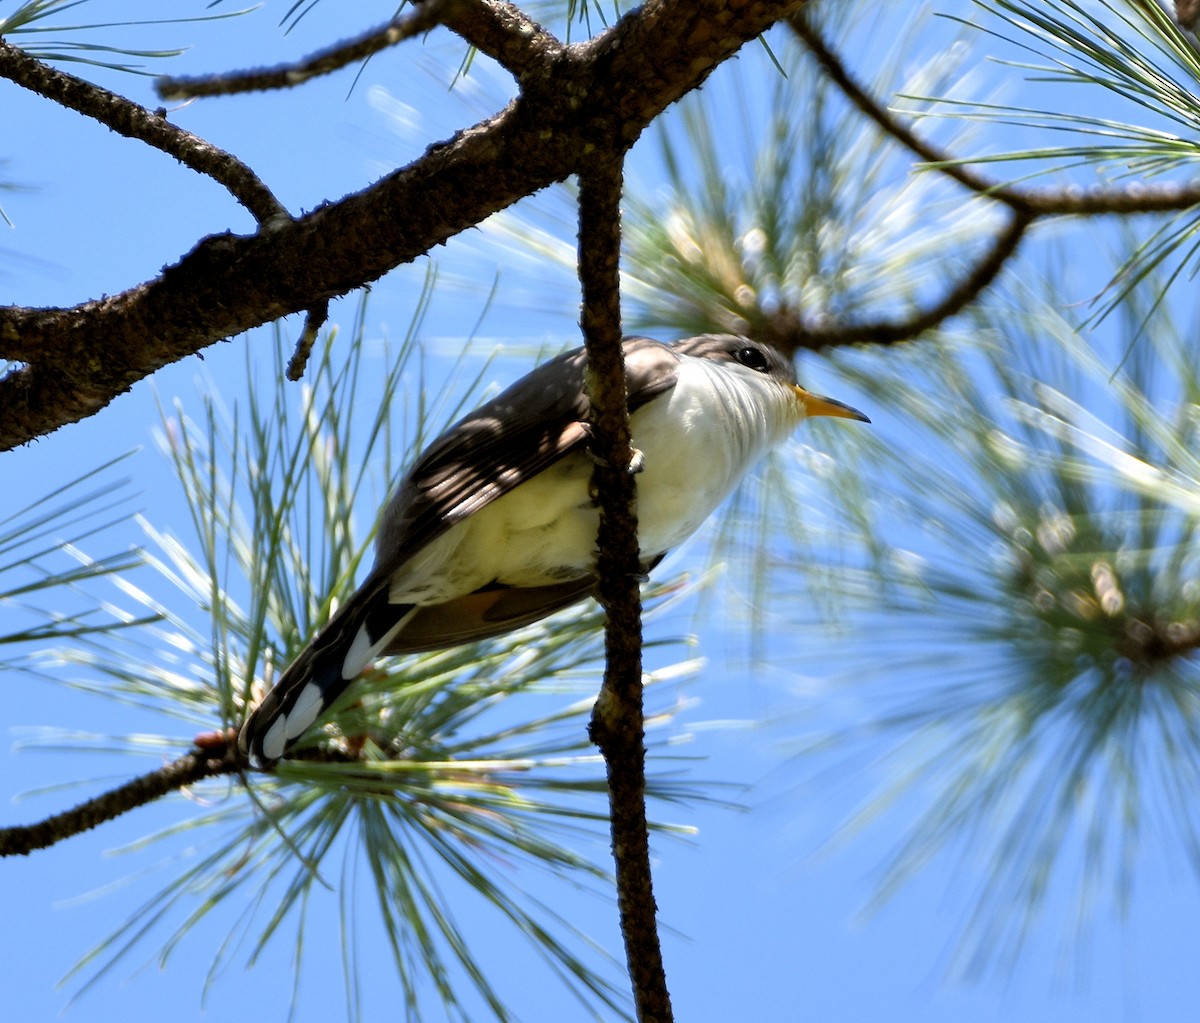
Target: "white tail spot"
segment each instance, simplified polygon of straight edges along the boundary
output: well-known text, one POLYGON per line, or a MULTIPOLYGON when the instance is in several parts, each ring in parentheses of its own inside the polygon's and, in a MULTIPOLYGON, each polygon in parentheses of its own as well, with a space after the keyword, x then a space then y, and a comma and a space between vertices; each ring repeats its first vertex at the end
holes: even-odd
POLYGON ((293 740, 301 735, 318 717, 324 706, 321 689, 311 681, 304 686, 291 711, 285 718, 285 736, 287 741, 293 740))
POLYGON ((262 738, 261 745, 263 759, 268 762, 277 760, 282 757, 286 747, 286 718, 282 716, 275 720, 262 738))
POLYGON ((360 675, 377 656, 388 646, 418 608, 413 607, 400 617, 394 625, 374 643, 371 643, 365 624, 360 627, 348 649, 343 661, 341 672, 342 679, 348 682, 360 675))

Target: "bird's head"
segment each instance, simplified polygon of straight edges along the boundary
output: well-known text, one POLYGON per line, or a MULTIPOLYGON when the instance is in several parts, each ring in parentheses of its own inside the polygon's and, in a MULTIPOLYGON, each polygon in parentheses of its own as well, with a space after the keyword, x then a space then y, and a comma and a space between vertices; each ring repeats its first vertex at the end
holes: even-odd
POLYGON ((809 392, 797 382, 792 362, 774 347, 743 336, 712 334, 687 339, 676 344, 677 348, 689 355, 737 367, 743 372, 762 375, 789 391, 797 400, 796 419, 822 416, 844 418, 870 423, 869 418, 860 411, 840 401, 809 392))

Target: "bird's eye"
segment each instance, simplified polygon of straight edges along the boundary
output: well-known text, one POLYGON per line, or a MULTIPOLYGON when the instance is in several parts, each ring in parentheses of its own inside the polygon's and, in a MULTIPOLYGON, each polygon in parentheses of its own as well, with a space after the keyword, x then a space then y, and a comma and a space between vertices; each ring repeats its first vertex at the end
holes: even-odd
POLYGON ((736 350, 733 354, 736 361, 746 367, 759 372, 769 372, 771 367, 766 355, 760 348, 747 346, 736 350))

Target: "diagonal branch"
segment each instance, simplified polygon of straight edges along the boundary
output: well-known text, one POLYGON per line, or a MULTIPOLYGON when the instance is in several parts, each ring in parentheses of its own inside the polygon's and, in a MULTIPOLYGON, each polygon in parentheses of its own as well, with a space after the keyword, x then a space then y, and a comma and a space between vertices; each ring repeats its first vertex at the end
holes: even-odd
POLYGON ((781 324, 776 328, 771 341, 789 353, 799 349, 815 349, 860 343, 887 344, 911 340, 965 309, 977 296, 993 283, 1015 252, 1035 216, 1027 210, 1013 209, 1008 225, 995 239, 974 268, 955 286, 935 304, 902 320, 880 320, 861 323, 831 323, 816 327, 808 327, 794 322, 781 324))
POLYGON ((289 218, 288 212, 250 168, 235 157, 201 138, 170 123, 163 114, 153 112, 126 98, 51 67, 30 56, 18 47, 0 39, 0 76, 61 105, 93 119, 122 135, 138 140, 175 158, 185 165, 219 183, 262 224, 276 218, 289 218))
POLYGON ((178 789, 208 778, 234 773, 245 766, 237 750, 236 743, 231 742, 211 750, 194 750, 170 764, 134 779, 115 789, 35 824, 0 828, 0 857, 28 854, 93 828, 178 789))
POLYGON ((156 90, 162 99, 177 100, 290 88, 365 60, 384 50, 444 24, 476 49, 494 59, 520 80, 527 74, 544 66, 547 54, 562 52, 562 44, 518 8, 502 0, 419 0, 413 13, 326 48, 297 61, 271 67, 203 76, 164 76, 156 81, 156 90))
POLYGON ((408 17, 398 17, 381 27, 370 30, 355 38, 337 43, 298 61, 265 68, 203 76, 162 76, 156 82, 156 90, 161 98, 168 100, 181 100, 294 87, 362 60, 406 40, 429 31, 442 22, 445 11, 463 0, 425 0, 408 17))
POLYGON ((529 74, 546 69, 547 60, 565 51, 563 44, 513 4, 500 0, 462 0, 449 5, 443 17, 444 24, 476 49, 495 60, 519 81, 523 81, 529 74))
POLYGON ((812 54, 830 79, 855 107, 882 130, 929 164, 935 165, 938 170, 970 190, 1010 205, 1022 205, 1023 201, 1017 193, 1000 183, 989 180, 968 166, 955 160, 939 148, 924 140, 871 96, 850 74, 836 53, 830 48, 805 14, 801 12, 788 19, 788 25, 812 54))
POLYGON ((847 99, 877 126, 923 161, 929 168, 947 176, 978 195, 1006 205, 1011 212, 1007 228, 997 236, 972 271, 934 305, 904 320, 885 320, 865 323, 824 325, 816 329, 800 325, 793 314, 772 325, 776 342, 789 351, 863 342, 884 344, 912 339, 961 311, 996 280, 1029 228, 1041 217, 1068 215, 1130 214, 1184 210, 1200 203, 1200 182, 1151 184, 1137 183, 1122 187, 1109 186, 1023 189, 991 180, 969 166, 970 161, 958 159, 918 135, 860 86, 802 11, 788 18, 788 25, 847 99))
POLYGON ((1139 182, 1124 186, 1056 187, 1022 189, 989 179, 971 168, 969 159, 957 158, 923 139, 872 97, 852 77, 841 61, 802 13, 788 19, 789 26, 813 54, 831 80, 858 109, 884 131, 915 154, 932 169, 944 174, 976 193, 1038 217, 1061 215, 1126 215, 1184 210, 1200 203, 1200 181, 1151 184, 1139 182))
POLYGON ((521 96, 498 114, 429 149, 421 158, 365 189, 289 222, 277 217, 255 235, 222 234, 206 238, 158 277, 117 295, 67 308, 0 307, 0 358, 22 363, 0 379, 0 451, 95 413, 138 380, 213 343, 359 288, 519 200, 579 170, 595 158, 597 138, 615 138, 628 147, 665 107, 696 86, 746 42, 798 8, 803 0, 765 0, 733 6, 722 0, 649 0, 591 42, 571 49, 571 60, 548 56, 544 74, 526 77, 521 96))

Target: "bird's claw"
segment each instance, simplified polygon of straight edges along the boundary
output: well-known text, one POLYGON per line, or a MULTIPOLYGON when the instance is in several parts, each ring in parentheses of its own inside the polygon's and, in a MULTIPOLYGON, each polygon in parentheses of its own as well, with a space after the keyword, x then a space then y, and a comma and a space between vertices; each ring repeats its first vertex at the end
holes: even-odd
MULTIPOLYGON (((626 470, 632 475, 640 474, 645 468, 645 457, 643 452, 636 448, 631 448, 631 456, 626 470)), ((595 464, 607 468, 612 464, 590 448, 586 450, 588 458, 595 464)))

